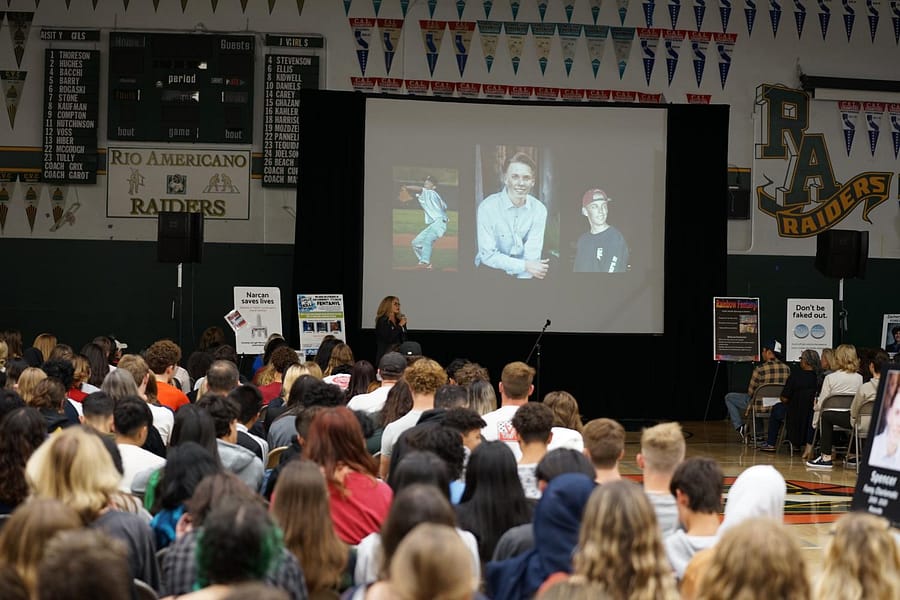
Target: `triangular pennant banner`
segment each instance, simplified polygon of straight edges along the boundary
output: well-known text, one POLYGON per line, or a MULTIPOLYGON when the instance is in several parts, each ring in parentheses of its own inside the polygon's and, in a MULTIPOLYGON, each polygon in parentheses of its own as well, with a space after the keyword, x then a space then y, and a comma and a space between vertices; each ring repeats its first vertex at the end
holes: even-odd
POLYGON ((637 28, 637 33, 639 40, 643 66, 644 67, 645 81, 649 87, 652 74, 655 64, 655 60, 659 39, 662 33, 661 29, 655 28, 637 28))
MULTIPOLYGON (((181 0, 181 4, 182 12, 184 13, 189 0, 181 0)), ((269 11, 271 15, 272 5, 274 1, 275 0, 269 0, 269 11)))
POLYGON ((722 28, 722 33, 726 32, 729 24, 732 10, 732 4, 731 0, 719 0, 719 10, 720 20, 722 28))
POLYGON ((302 13, 304 6, 304 0, 296 0, 298 12, 298 16, 302 15, 302 13))
POLYGON ((433 76, 439 54, 444 31, 448 22, 435 20, 420 20, 419 22, 429 70, 431 75, 433 76))
POLYGON ((17 66, 21 66, 29 36, 34 14, 33 12, 17 12, 9 11, 6 16, 9 23, 10 34, 16 59, 17 66))
POLYGON ((668 10, 670 18, 671 28, 676 29, 681 7, 681 0, 669 0, 668 6, 668 10))
POLYGON ((39 173, 20 173, 20 180, 27 184, 24 186, 24 207, 30 230, 33 232, 42 190, 39 173))
POLYGON ((802 38, 805 22, 807 14, 807 10, 803 0, 794 0, 794 4, 795 10, 794 9, 795 22, 798 38, 798 39, 802 38))
POLYGON ((893 153, 895 160, 900 156, 900 103, 890 103, 887 108, 891 131, 891 136, 893 149, 893 153))
POLYGON ((404 23, 404 19, 377 19, 377 25, 380 33, 379 37, 381 41, 385 64, 386 73, 390 74, 393 60, 396 54, 404 23))
POLYGON ((729 73, 732 60, 733 49, 737 38, 737 34, 721 33, 715 33, 713 39, 715 43, 718 56, 718 64, 721 88, 724 89, 729 73))
POLYGON ((456 57, 459 74, 461 78, 464 73, 470 51, 471 41, 476 26, 476 22, 470 22, 460 21, 454 22, 450 21, 447 25, 452 36, 454 51, 456 57))
POLYGON ((382 0, 372 0, 373 7, 376 18, 379 14, 382 2, 382 0))
POLYGON ((7 219, 9 208, 9 203, 11 195, 11 191, 14 187, 14 183, 16 179, 15 173, 7 172, 0 172, 0 232, 4 231, 7 219))
POLYGON ((663 30, 663 37, 665 49, 667 73, 667 84, 671 85, 677 68, 681 46, 685 37, 686 32, 682 30, 663 30))
POLYGON ((744 12, 747 26, 748 36, 751 36, 757 12, 757 8, 755 0, 745 0, 745 5, 744 12))
POLYGON ((871 42, 874 43, 878 27, 880 14, 879 9, 881 3, 880 0, 867 0, 866 4, 868 21, 869 25, 871 42))
POLYGON ((620 25, 624 25, 628 10, 629 4, 629 0, 616 0, 617 8, 617 12, 619 16, 620 20, 620 25))
POLYGON ((891 16, 895 40, 895 44, 900 44, 900 0, 891 0, 890 5, 892 17, 891 16))
POLYGON ((349 21, 355 44, 358 60, 362 74, 365 75, 367 64, 372 33, 376 23, 375 18, 350 18, 349 21))
MULTIPOLYGON (((349 11, 352 3, 352 0, 343 0, 343 4, 345 11, 345 16, 349 15, 349 11)), ((404 14, 405 16, 405 12, 404 10, 404 14)))
POLYGON ((571 22, 574 11, 574 2, 564 2, 564 11, 566 15, 567 22, 571 22))
POLYGON ((594 77, 596 78, 601 64, 605 48, 605 43, 609 33, 609 27, 604 25, 585 25, 584 30, 589 56, 591 60, 591 64, 594 77))
POLYGON ((655 0, 647 0, 642 3, 642 7, 644 18, 646 28, 652 28, 653 26, 654 15, 656 3, 655 0))
POLYGON ((241 5, 242 9, 242 13, 246 13, 246 8, 249 0, 240 0, 241 5))
POLYGON ((692 62, 698 87, 700 87, 705 67, 707 51, 709 44, 712 39, 712 32, 691 31, 689 35, 693 57, 692 62))
POLYGON ((856 15, 854 5, 856 4, 856 0, 842 0, 842 5, 844 9, 843 19, 848 42, 851 40, 852 34, 854 28, 855 18, 856 15))
MULTIPOLYGON (((493 5, 493 0, 485 0, 482 2, 485 15, 485 19, 489 19, 490 15, 493 5)), ((405 1, 407 0, 400 0, 405 1)), ((404 14, 405 16, 405 11, 404 14)))
POLYGON ((545 17, 548 5, 546 0, 536 0, 540 19, 543 23, 545 17))
POLYGON ((628 63, 628 58, 630 54, 632 45, 635 35, 635 29, 628 27, 611 27, 610 31, 613 42, 613 46, 619 73, 620 81, 623 77, 628 63))
POLYGON ((861 103, 856 101, 838 101, 838 107, 840 114, 841 126, 845 142, 845 146, 848 157, 851 152, 855 134, 858 117, 861 107, 861 103))
POLYGON ((777 34, 783 10, 778 0, 770 0, 770 7, 769 14, 773 33, 773 37, 777 37, 777 34))
POLYGON ((557 23, 557 29, 559 34, 564 64, 567 77, 569 76, 575 59, 577 41, 581 35, 582 25, 570 23, 557 23))
POLYGON ((512 15, 512 18, 515 20, 517 16, 520 6, 519 0, 510 0, 509 2, 512 15))
POLYGON ((17 109, 20 102, 25 80, 27 75, 27 71, 0 71, 0 84, 2 84, 2 88, 4 100, 11 128, 14 128, 17 109))
POLYGON ((156 12, 158 12, 158 8, 160 0, 153 0, 154 10, 156 12))
POLYGON ((831 14, 830 4, 832 0, 817 0, 819 9, 818 16, 823 41, 825 40, 828 32, 831 14))
POLYGON ((504 22, 504 29, 507 41, 507 49, 509 53, 514 72, 514 74, 517 74, 522 55, 524 45, 524 41, 528 33, 529 28, 528 23, 504 22))
POLYGON ((129 4, 129 0, 123 0, 124 9, 127 11, 129 4))
POLYGON ((694 0, 694 12, 696 28, 697 32, 701 30, 705 16, 706 8, 706 0, 694 0))
POLYGON ((57 185, 50 189, 51 205, 51 209, 53 220, 53 226, 58 229, 65 213, 66 201, 66 187, 57 185))
POLYGON ((594 24, 597 24, 599 15, 601 8, 601 4, 602 0, 589 0, 590 10, 594 24))
POLYGON ((217 9, 218 3, 219 0, 210 0, 213 13, 215 13, 217 9))
POLYGON ((879 102, 863 102, 863 108, 869 141, 870 153, 874 157, 876 151, 880 130, 882 117, 885 110, 886 104, 879 102))
POLYGON ((466 0, 456 0, 456 4, 458 19, 462 19, 465 10, 466 4, 466 0))
POLYGON ((548 62, 551 48, 551 41, 555 35, 556 31, 556 23, 531 23, 531 30, 535 43, 535 48, 542 75, 545 74, 548 62))
POLYGON ((436 0, 427 0, 427 5, 429 12, 429 18, 433 18, 436 7, 436 0))
POLYGON ((496 50, 500 34, 502 30, 502 22, 490 21, 477 21, 479 36, 481 42, 482 52, 486 62, 487 71, 490 72, 496 54, 496 50))
MULTIPOLYGON (((268 12, 271 16, 272 13, 277 0, 268 0, 268 12)), ((181 0, 186 4, 187 0, 181 0)))
POLYGON ((93 10, 95 10, 96 12, 96 8, 98 4, 99 0, 92 0, 93 10))

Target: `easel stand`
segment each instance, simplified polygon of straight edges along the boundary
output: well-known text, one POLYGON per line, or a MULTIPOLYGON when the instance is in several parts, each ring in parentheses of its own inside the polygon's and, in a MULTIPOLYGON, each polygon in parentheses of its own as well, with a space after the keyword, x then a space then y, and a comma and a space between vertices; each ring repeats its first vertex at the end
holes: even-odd
POLYGON ((716 361, 716 366, 709 393, 706 407, 703 420, 706 421, 708 417, 708 412, 710 407, 712 395, 713 395, 718 374, 720 366, 722 361, 716 361))

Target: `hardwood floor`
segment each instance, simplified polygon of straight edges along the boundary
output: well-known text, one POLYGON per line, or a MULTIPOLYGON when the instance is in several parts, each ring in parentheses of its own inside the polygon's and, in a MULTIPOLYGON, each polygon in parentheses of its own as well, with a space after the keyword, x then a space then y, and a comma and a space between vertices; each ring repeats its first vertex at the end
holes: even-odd
MULTIPOLYGON (((723 421, 681 422, 687 441, 687 456, 707 456, 717 460, 726 476, 726 498, 729 486, 744 469, 759 464, 772 464, 784 477, 787 483, 785 522, 801 544, 811 577, 815 577, 821 567, 824 547, 830 536, 831 524, 842 514, 849 510, 857 476, 854 468, 845 468, 842 460, 836 460, 832 471, 808 469, 796 450, 791 457, 788 445, 783 445, 776 454, 762 452, 743 444, 729 422, 723 421)), ((620 471, 630 478, 640 480, 640 471, 634 458, 639 450, 640 431, 628 431, 626 439, 626 455, 620 466, 620 471)))

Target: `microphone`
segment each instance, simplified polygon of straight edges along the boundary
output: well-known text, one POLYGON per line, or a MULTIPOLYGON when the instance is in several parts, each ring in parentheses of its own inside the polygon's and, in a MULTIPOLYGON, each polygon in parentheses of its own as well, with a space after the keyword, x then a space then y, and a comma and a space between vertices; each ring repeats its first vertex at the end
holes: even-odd
POLYGON ((545 329, 550 326, 551 322, 552 321, 548 318, 544 326, 545 329))

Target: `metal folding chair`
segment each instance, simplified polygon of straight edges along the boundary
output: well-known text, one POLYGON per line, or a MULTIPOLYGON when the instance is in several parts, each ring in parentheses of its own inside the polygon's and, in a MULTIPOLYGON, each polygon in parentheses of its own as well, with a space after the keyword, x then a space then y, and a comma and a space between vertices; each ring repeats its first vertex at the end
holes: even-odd
POLYGON ((751 430, 752 444, 756 444, 757 436, 757 420, 766 422, 771 413, 771 409, 774 404, 768 404, 762 399, 767 398, 772 398, 779 399, 784 386, 783 384, 762 384, 755 390, 750 402, 749 409, 751 417, 751 430))

